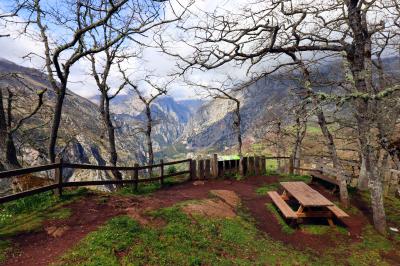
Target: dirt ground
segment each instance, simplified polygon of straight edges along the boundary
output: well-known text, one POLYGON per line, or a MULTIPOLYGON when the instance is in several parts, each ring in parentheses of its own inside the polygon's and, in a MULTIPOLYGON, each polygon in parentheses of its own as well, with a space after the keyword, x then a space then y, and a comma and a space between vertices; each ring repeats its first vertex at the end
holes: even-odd
MULTIPOLYGON (((219 180, 206 180, 204 184, 194 185, 190 182, 159 190, 148 196, 139 196, 125 197, 108 194, 102 195, 89 195, 82 199, 67 206, 72 210, 72 215, 68 219, 59 221, 49 221, 45 223, 44 228, 63 228, 60 236, 51 236, 44 230, 34 233, 20 235, 14 238, 18 251, 3 265, 47 265, 57 260, 57 258, 77 243, 90 232, 93 231, 112 217, 118 215, 127 214, 144 224, 157 224, 161 221, 149 221, 145 214, 149 210, 170 206, 182 201, 203 199, 210 198, 210 190, 230 190, 239 195, 242 205, 254 218, 259 229, 275 239, 291 245, 298 250, 312 249, 319 251, 337 245, 337 241, 333 241, 335 236, 312 235, 298 230, 292 234, 285 234, 281 232, 281 227, 272 213, 266 210, 265 204, 271 202, 268 196, 261 196, 256 194, 256 189, 265 184, 276 182, 278 177, 270 176, 268 177, 250 177, 241 181, 219 180)), ((359 241, 361 230, 368 222, 368 217, 361 213, 357 215, 353 215, 342 222, 347 226, 349 236, 344 239, 350 242, 359 241)), ((319 185, 311 185, 330 200, 338 199, 319 185)))

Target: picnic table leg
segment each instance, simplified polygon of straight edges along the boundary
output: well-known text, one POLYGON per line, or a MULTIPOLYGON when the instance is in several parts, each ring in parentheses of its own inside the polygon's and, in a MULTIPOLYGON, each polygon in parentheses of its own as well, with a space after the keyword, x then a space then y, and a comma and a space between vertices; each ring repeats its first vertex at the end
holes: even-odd
POLYGON ((331 227, 334 227, 335 225, 333 222, 332 218, 328 218, 327 217, 328 223, 331 227))
POLYGON ((289 197, 286 191, 287 190, 284 190, 281 196, 283 198, 281 199, 288 200, 289 198, 289 197))
POLYGON ((302 214, 304 209, 305 208, 301 205, 300 205, 297 211, 297 214, 302 214))

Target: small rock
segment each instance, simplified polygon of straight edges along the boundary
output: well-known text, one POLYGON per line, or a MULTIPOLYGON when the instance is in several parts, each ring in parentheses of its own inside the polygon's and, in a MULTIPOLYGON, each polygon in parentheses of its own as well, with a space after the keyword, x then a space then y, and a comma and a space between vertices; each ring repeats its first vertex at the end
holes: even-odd
POLYGON ((61 237, 70 227, 68 226, 64 226, 58 227, 54 226, 50 226, 45 228, 46 233, 51 236, 57 238, 57 237, 61 237))
POLYGON ((392 232, 397 232, 398 234, 399 230, 398 228, 390 227, 389 226, 389 230, 394 231, 392 232))
POLYGON ((200 185, 204 185, 206 183, 203 181, 197 181, 193 182, 193 185, 196 186, 200 185))

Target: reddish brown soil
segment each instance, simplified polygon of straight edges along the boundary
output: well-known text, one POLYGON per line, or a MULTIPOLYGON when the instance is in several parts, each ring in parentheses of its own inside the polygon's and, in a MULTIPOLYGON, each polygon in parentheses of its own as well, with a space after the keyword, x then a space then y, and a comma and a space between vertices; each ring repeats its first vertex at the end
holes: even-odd
MULTIPOLYGON (((160 190, 149 196, 127 197, 120 197, 108 195, 88 195, 84 199, 69 205, 73 212, 72 216, 64 221, 47 221, 44 227, 53 226, 68 226, 69 228, 62 237, 55 238, 47 234, 44 230, 40 232, 17 236, 13 241, 17 244, 19 252, 8 260, 4 265, 47 265, 57 260, 58 257, 77 243, 86 235, 97 228, 110 218, 117 215, 126 214, 143 218, 143 213, 149 210, 170 206, 178 202, 194 199, 204 199, 210 196, 209 190, 222 189, 231 190, 237 193, 240 197, 243 205, 254 218, 259 229, 275 239, 290 245, 299 250, 312 249, 317 253, 329 247, 346 244, 353 241, 359 241, 359 236, 362 229, 368 222, 368 218, 362 214, 352 216, 344 221, 351 236, 346 236, 338 234, 334 236, 311 235, 298 230, 292 234, 286 234, 281 231, 281 227, 273 214, 266 210, 265 204, 271 202, 268 196, 260 196, 255 193, 256 189, 264 184, 276 182, 279 177, 250 177, 243 181, 211 180, 207 181, 202 185, 194 185, 190 182, 160 190), (99 200, 101 196, 104 200, 99 200)), ((332 195, 320 186, 314 185, 312 186, 331 200, 337 200, 336 196, 332 195)))

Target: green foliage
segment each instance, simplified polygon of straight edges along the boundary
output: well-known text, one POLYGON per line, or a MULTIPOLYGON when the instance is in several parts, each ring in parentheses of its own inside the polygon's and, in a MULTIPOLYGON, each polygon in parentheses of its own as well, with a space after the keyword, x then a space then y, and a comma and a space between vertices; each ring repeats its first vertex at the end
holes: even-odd
POLYGON ((62 206, 78 198, 86 193, 87 189, 80 189, 74 190, 65 191, 65 195, 60 198, 57 197, 50 192, 38 194, 20 199, 4 204, 0 208, 0 236, 10 236, 21 233, 36 231, 41 229, 43 221, 47 219, 67 219, 71 214, 71 209, 63 208, 62 206))
POLYGON ((0 240, 0 265, 2 262, 3 264, 7 257, 7 255, 11 250, 11 242, 7 240, 0 240))
POLYGON ((331 227, 327 225, 307 224, 303 224, 299 226, 303 232, 314 235, 320 235, 333 234, 336 232, 340 233, 341 234, 346 235, 348 234, 348 230, 347 232, 346 228, 339 226, 331 227))
POLYGON ((72 213, 71 209, 67 208, 59 208, 61 209, 56 209, 53 211, 45 215, 47 219, 58 220, 63 220, 69 218, 72 214, 72 213))
POLYGON ((119 263, 117 254, 128 249, 132 244, 136 236, 141 232, 141 228, 137 222, 126 216, 120 216, 111 219, 103 226, 98 230, 89 234, 73 249, 61 258, 61 261, 56 264, 63 265, 120 265, 119 263))
POLYGON ((160 182, 153 182, 149 183, 140 183, 138 184, 138 188, 139 189, 135 190, 133 185, 129 185, 125 186, 122 188, 117 192, 118 194, 127 196, 134 195, 147 195, 152 193, 160 189, 161 187, 159 183, 160 182))
POLYGON ((288 234, 293 234, 295 231, 295 229, 289 226, 281 215, 276 208, 272 203, 267 203, 266 206, 269 211, 274 215, 277 221, 281 226, 281 229, 283 233, 288 234))
POLYGON ((260 233, 252 223, 241 217, 230 219, 216 219, 201 217, 190 218, 176 206, 155 211, 151 215, 155 218, 164 219, 167 223, 163 228, 141 227, 135 222, 124 216, 115 218, 97 231, 90 234, 73 249, 63 256, 60 265, 188 265, 273 265, 277 264, 292 265, 296 263, 305 264, 314 259, 281 244, 260 233), (125 256, 119 257, 120 253, 125 256))
POLYGON ((177 173, 177 169, 175 165, 171 165, 167 167, 167 174, 173 174, 177 173))

